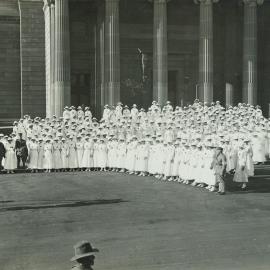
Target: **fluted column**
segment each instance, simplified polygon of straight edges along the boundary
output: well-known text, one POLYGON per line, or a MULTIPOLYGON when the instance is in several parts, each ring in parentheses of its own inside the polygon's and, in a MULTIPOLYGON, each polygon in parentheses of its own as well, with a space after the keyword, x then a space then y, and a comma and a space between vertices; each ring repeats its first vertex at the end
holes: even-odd
POLYGON ((159 102, 159 104, 164 105, 168 98, 168 62, 167 39, 167 4, 168 0, 153 0, 154 8, 154 14, 153 37, 153 41, 154 39, 153 46, 153 99, 159 102))
POLYGON ((97 28, 97 60, 98 58, 97 65, 98 82, 97 103, 98 115, 101 115, 101 113, 105 104, 105 54, 104 56, 105 50, 105 21, 104 23, 105 15, 105 9, 104 4, 102 1, 98 6, 97 28))
POLYGON ((49 99, 50 107, 50 114, 51 116, 55 114, 55 99, 54 95, 55 91, 54 85, 55 79, 55 5, 54 1, 53 1, 50 6, 50 16, 51 14, 50 21, 50 101, 49 99))
POLYGON ((54 86, 55 96, 54 94, 55 102, 55 114, 57 117, 61 116, 65 105, 69 107, 70 103, 71 88, 70 83, 70 44, 69 21, 69 6, 67 0, 55 0, 55 71, 54 86))
POLYGON ((213 101, 213 4, 220 0, 194 0, 194 2, 200 4, 200 21, 199 32, 200 30, 199 37, 199 97, 200 101, 210 103, 213 101))
POLYGON ((226 93, 225 92, 226 99, 226 106, 233 106, 233 85, 229 83, 226 83, 226 91, 225 89, 226 93))
POLYGON ((44 6, 43 6, 45 25, 45 62, 46 68, 45 66, 46 86, 46 114, 47 118, 52 116, 51 107, 51 51, 51 1, 49 0, 44 0, 44 6))
POLYGON ((264 0, 243 0, 244 6, 244 26, 243 49, 243 90, 242 94, 244 103, 248 103, 254 106, 257 102, 257 5, 263 4, 264 0))
POLYGON ((104 98, 106 104, 113 105, 120 101, 120 60, 119 37, 119 0, 105 0, 105 85, 106 83, 105 90, 105 94, 104 98))

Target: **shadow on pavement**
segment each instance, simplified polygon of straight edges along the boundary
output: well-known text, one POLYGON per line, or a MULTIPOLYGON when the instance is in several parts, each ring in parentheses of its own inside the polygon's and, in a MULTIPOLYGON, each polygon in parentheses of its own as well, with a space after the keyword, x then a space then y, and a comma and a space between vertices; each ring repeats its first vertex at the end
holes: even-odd
MULTIPOLYGON (((114 204, 115 204, 126 202, 128 202, 121 199, 111 199, 109 200, 94 200, 74 201, 68 201, 59 203, 50 201, 52 202, 43 203, 37 202, 37 204, 32 203, 32 204, 27 203, 24 205, 20 203, 19 205, 15 205, 4 207, 0 207, 0 212, 14 211, 27 210, 34 210, 54 208, 64 208, 79 207, 95 205, 114 204)), ((13 201, 5 201, 2 203, 15 202, 13 201)))
POLYGON ((246 190, 242 190, 241 187, 241 183, 237 183, 233 182, 233 177, 229 177, 229 178, 227 181, 227 190, 233 193, 239 193, 243 194, 254 193, 270 193, 270 179, 268 174, 268 176, 264 175, 260 176, 261 175, 256 175, 258 176, 252 177, 250 179, 246 190))

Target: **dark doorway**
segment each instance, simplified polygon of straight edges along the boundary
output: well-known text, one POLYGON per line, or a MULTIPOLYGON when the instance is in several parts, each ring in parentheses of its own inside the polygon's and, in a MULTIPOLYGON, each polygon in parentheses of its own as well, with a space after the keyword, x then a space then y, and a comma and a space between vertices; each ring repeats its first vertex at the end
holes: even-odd
POLYGON ((178 71, 174 71, 169 71, 168 74, 168 99, 171 103, 174 106, 179 105, 180 101, 178 99, 178 82, 177 84, 178 78, 178 71))
POLYGON ((89 106, 90 104, 90 92, 91 94, 90 85, 90 74, 72 74, 71 79, 71 104, 75 106, 89 106))

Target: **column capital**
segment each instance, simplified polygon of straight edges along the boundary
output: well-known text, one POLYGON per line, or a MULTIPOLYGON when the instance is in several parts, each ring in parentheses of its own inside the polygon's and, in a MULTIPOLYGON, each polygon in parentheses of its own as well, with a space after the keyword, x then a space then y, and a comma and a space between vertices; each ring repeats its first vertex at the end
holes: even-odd
POLYGON ((207 4, 205 5, 210 4, 211 4, 219 2, 219 0, 194 0, 195 5, 196 4, 201 4, 199 3, 203 4, 207 4))
POLYGON ((253 6, 262 5, 264 2, 264 0, 241 0, 242 3, 246 5, 253 6))

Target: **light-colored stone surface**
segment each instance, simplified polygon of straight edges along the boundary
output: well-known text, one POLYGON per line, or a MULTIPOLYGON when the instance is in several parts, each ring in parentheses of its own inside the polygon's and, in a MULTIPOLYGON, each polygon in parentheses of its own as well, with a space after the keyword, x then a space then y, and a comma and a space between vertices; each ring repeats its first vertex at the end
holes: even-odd
POLYGON ((95 269, 116 270, 177 270, 181 269, 190 270, 268 270, 270 265, 269 204, 269 178, 262 180, 255 178, 250 188, 250 193, 237 192, 229 193, 225 196, 218 196, 201 189, 179 184, 158 182, 152 178, 144 178, 120 174, 91 172, 93 173, 68 173, 1 175, 0 204, 0 256, 1 270, 64 270, 72 268, 69 260, 73 255, 73 244, 84 239, 89 240, 101 251, 97 254, 95 269))
POLYGON ((154 0, 153 3, 154 14, 153 23, 153 99, 163 106, 168 99, 168 53, 167 44, 168 40, 167 33, 167 1, 154 0))
POLYGON ((120 51, 119 20, 119 0, 105 0, 105 85, 105 103, 110 105, 114 105, 120 101, 120 51))
POLYGON ((55 110, 54 112, 57 117, 61 117, 65 106, 69 106, 71 97, 70 74, 70 39, 69 16, 69 8, 68 1, 64 0, 56 0, 55 3, 55 65, 54 90, 54 98, 55 110))

